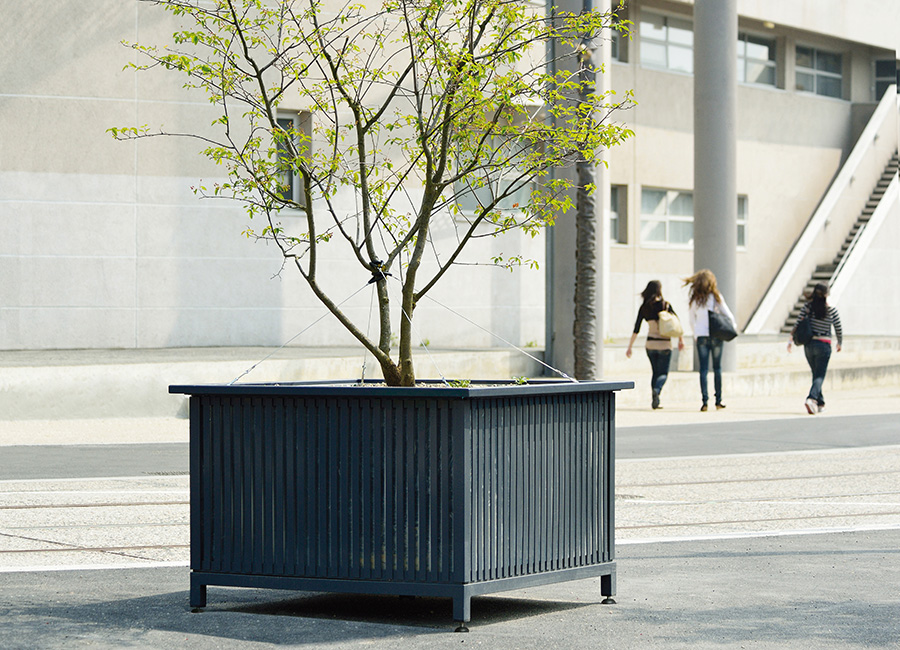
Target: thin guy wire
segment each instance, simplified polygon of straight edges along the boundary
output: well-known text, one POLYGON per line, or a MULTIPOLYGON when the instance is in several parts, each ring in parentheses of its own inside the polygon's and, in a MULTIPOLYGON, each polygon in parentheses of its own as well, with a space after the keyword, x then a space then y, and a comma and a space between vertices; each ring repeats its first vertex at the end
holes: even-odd
POLYGON ((501 336, 487 329, 460 313, 445 305, 432 297, 426 295, 424 297, 458 316, 478 328, 503 342, 512 348, 523 354, 564 378, 574 383, 578 383, 578 380, 569 376, 565 373, 557 369, 538 358, 515 345, 501 336))
MULTIPOLYGON (((288 345, 293 341, 331 314, 328 310, 321 316, 262 359, 243 372, 243 373, 231 381, 228 385, 232 385, 251 372, 258 366, 273 356, 288 345)), ((367 283, 350 296, 336 306, 340 307, 353 298, 366 288, 367 283)))
MULTIPOLYGON (((372 286, 372 291, 370 301, 370 307, 367 325, 366 337, 369 338, 371 331, 371 323, 375 296, 377 292, 377 287, 374 283, 372 286)), ((368 349, 364 347, 364 354, 361 372, 361 382, 364 384, 367 365, 367 361, 369 353, 368 349)))
MULTIPOLYGON (((450 384, 446 379, 433 356, 432 356, 428 347, 420 336, 418 331, 415 327, 412 320, 402 307, 402 294, 399 303, 401 307, 401 312, 406 319, 408 321, 413 332, 419 340, 421 348, 423 347, 436 370, 442 382, 449 387, 450 384)), ((395 280, 400 283, 399 279, 395 280)))

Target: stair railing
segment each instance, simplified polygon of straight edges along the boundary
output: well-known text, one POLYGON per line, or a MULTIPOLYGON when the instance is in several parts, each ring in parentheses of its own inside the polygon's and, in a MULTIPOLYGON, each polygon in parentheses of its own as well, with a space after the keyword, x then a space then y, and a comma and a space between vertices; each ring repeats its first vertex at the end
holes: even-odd
POLYGON ((897 135, 897 85, 891 85, 885 93, 859 139, 775 277, 744 330, 748 334, 758 334, 770 326, 778 327, 784 320, 801 288, 806 282, 816 264, 809 256, 820 235, 832 221, 833 214, 843 195, 851 185, 864 161, 878 149, 886 156, 879 164, 881 169, 896 149, 897 135), (783 309, 783 314, 776 312, 783 309))
POLYGON ((900 200, 900 177, 896 173, 865 227, 860 229, 854 238, 854 242, 844 255, 838 267, 832 275, 829 301, 833 304, 838 304, 842 295, 852 279, 855 271, 865 258, 867 250, 877 236, 882 224, 900 200))

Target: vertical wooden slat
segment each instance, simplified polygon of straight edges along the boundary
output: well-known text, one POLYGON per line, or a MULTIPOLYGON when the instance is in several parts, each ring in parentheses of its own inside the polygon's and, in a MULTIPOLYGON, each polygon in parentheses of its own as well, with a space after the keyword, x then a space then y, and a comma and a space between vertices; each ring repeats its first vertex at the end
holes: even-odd
POLYGON ((329 438, 331 434, 324 400, 317 398, 311 401, 312 410, 311 419, 314 423, 314 429, 311 433, 315 439, 315 450, 311 459, 313 476, 310 495, 315 500, 314 507, 315 518, 312 529, 316 531, 315 547, 312 554, 312 559, 315 563, 315 576, 327 576, 328 552, 327 548, 328 518, 327 506, 328 498, 328 480, 330 472, 329 438))
POLYGON ((453 433, 450 407, 448 403, 444 402, 441 409, 441 427, 443 434, 441 440, 439 464, 443 471, 441 485, 442 494, 440 514, 441 524, 441 545, 442 551, 439 555, 442 582, 451 580, 456 548, 454 547, 452 534, 451 517, 454 495, 453 489, 454 483, 454 476, 453 433))
POLYGON ((227 399, 222 398, 219 402, 220 407, 225 409, 225 416, 230 424, 229 428, 232 445, 232 474, 230 482, 232 486, 231 509, 231 521, 233 529, 233 547, 230 554, 230 558, 233 566, 241 566, 245 541, 245 532, 244 469, 245 445, 242 423, 242 412, 237 401, 233 398, 227 399))
POLYGON ((191 526, 190 535, 191 544, 190 551, 190 565, 193 570, 205 570, 204 562, 207 555, 204 543, 207 527, 203 511, 204 493, 208 488, 202 477, 203 457, 202 452, 204 439, 211 434, 207 423, 209 398, 195 395, 189 398, 190 420, 189 461, 190 483, 190 522, 191 526))
POLYGON ((269 452, 274 458, 273 484, 272 488, 274 496, 273 521, 273 570, 276 575, 285 575, 286 558, 285 529, 285 522, 287 515, 287 497, 286 493, 289 489, 290 482, 285 470, 285 399, 275 398, 273 406, 273 415, 272 446, 269 452))
POLYGON ((388 463, 389 453, 386 452, 386 442, 384 434, 385 415, 382 401, 375 402, 376 409, 373 415, 373 422, 374 436, 373 440, 374 464, 375 470, 373 478, 373 527, 375 534, 373 539, 374 569, 373 575, 379 579, 384 577, 386 568, 388 539, 387 537, 386 506, 390 497, 388 463))
POLYGON ((332 511, 336 513, 334 520, 336 524, 331 542, 336 551, 334 562, 329 571, 329 575, 344 578, 349 577, 349 567, 351 562, 349 536, 351 511, 349 507, 349 483, 350 479, 349 460, 350 418, 351 406, 349 400, 344 399, 338 401, 338 410, 336 418, 338 422, 337 435, 336 481, 337 489, 330 504, 332 511))
POLYGON ((348 494, 349 502, 346 509, 350 513, 347 532, 349 573, 351 578, 359 578, 362 561, 362 548, 360 532, 363 520, 363 504, 362 493, 360 489, 361 477, 361 464, 362 460, 361 438, 366 435, 362 428, 360 400, 351 400, 349 428, 349 446, 348 450, 349 458, 348 494))
POLYGON ((261 412, 260 416, 263 423, 260 439, 264 470, 261 493, 263 500, 262 508, 263 520, 261 542, 263 553, 263 572, 267 574, 275 573, 275 523, 276 517, 275 510, 276 488, 274 442, 274 422, 276 415, 277 404, 274 398, 266 398, 261 400, 259 405, 261 412))
POLYGON ((283 536, 284 552, 284 575, 293 576, 298 575, 297 554, 299 546, 298 533, 298 498, 301 472, 297 466, 297 457, 296 448, 298 436, 296 419, 298 402, 296 398, 284 399, 284 411, 282 437, 280 452, 284 458, 283 466, 284 502, 283 536))
MULTIPOLYGON (((210 522, 208 543, 210 554, 210 568, 214 571, 220 571, 227 565, 224 555, 224 541, 225 533, 223 525, 225 510, 223 498, 224 481, 224 473, 222 469, 223 459, 223 441, 221 435, 209 435, 207 441, 206 468, 212 488, 211 493, 207 495, 208 503, 210 510, 210 522)), ((222 408, 212 408, 211 413, 211 421, 212 431, 221 431, 222 423, 222 408)))
POLYGON ((384 435, 386 444, 385 451, 387 488, 385 533, 387 538, 385 563, 386 579, 396 579, 398 568, 399 545, 401 537, 399 528, 401 501, 401 477, 399 467, 402 463, 402 441, 396 433, 402 430, 402 424, 399 420, 393 404, 386 404, 384 409, 386 420, 384 435))
POLYGON ((442 507, 441 500, 442 493, 441 486, 441 471, 438 465, 442 404, 438 402, 431 406, 427 426, 427 472, 425 521, 426 531, 424 549, 426 566, 425 580, 435 582, 439 580, 439 559, 444 550, 441 546, 440 515, 442 507))
POLYGON ((374 534, 372 525, 373 507, 373 484, 372 477, 374 469, 374 460, 372 448, 372 442, 373 430, 371 418, 371 402, 367 399, 359 401, 359 449, 360 459, 358 464, 359 470, 359 476, 355 498, 359 500, 359 524, 358 547, 360 556, 359 577, 365 579, 371 578, 372 551, 374 534))

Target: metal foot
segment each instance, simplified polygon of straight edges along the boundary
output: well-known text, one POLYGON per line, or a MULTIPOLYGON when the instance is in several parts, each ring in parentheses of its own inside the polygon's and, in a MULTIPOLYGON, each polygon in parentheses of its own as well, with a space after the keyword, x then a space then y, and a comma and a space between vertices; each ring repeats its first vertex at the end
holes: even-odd
POLYGON ((612 597, 608 597, 601 601, 601 604, 605 604, 607 605, 612 604, 616 604, 616 602, 612 597))
POLYGON ((468 633, 470 629, 466 626, 465 622, 460 622, 459 626, 454 630, 454 632, 459 633, 468 633))

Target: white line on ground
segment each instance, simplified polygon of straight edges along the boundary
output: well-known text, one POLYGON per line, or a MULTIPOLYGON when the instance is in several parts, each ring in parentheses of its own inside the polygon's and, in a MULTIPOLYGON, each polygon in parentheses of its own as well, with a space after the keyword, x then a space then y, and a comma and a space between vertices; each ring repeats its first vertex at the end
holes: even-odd
POLYGON ((885 524, 851 527, 842 527, 815 529, 781 530, 775 531, 744 532, 723 534, 670 537, 642 538, 615 541, 617 546, 660 543, 727 540, 754 538, 794 536, 849 533, 891 530, 900 530, 900 524, 885 524))

